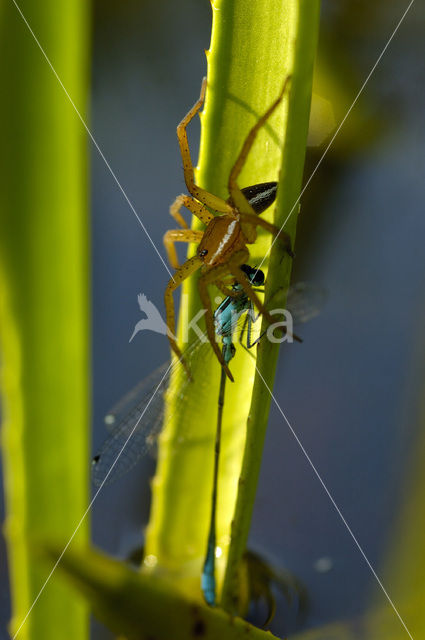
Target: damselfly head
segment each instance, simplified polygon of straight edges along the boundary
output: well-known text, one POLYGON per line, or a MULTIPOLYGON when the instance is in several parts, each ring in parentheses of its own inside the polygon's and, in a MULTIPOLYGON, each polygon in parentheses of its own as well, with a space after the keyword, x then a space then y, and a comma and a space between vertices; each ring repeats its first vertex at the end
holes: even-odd
POLYGON ((265 279, 264 272, 256 268, 246 264, 241 264, 240 268, 245 274, 250 282, 254 286, 260 286, 264 285, 265 279))

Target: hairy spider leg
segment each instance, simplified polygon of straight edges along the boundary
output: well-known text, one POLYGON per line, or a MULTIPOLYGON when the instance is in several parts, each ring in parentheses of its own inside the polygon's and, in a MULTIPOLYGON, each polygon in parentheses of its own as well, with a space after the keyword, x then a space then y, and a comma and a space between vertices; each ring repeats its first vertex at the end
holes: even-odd
POLYGON ((177 242, 199 243, 203 236, 203 232, 189 229, 177 229, 173 230, 169 230, 164 234, 163 241, 168 257, 169 261, 173 268, 178 269, 180 266, 177 255, 175 244, 177 242))
POLYGON ((191 158, 186 129, 189 123, 200 110, 204 102, 207 83, 207 79, 205 77, 202 82, 200 97, 179 124, 177 128, 177 135, 183 163, 183 167, 185 182, 189 193, 198 200, 212 209, 220 213, 225 213, 233 217, 235 216, 232 206, 227 202, 221 198, 212 194, 195 184, 194 175, 194 169, 191 158))
POLYGON ((214 216, 210 213, 206 207, 192 198, 192 197, 185 194, 178 195, 170 208, 170 215, 184 228, 189 228, 180 211, 181 207, 184 206, 200 220, 206 225, 209 223, 214 216))
POLYGON ((220 349, 216 341, 216 337, 213 312, 212 310, 210 297, 208 291, 208 285, 214 283, 222 277, 222 275, 227 275, 228 270, 226 265, 218 265, 211 268, 206 272, 202 274, 198 281, 198 288, 201 301, 203 306, 206 311, 205 316, 206 330, 209 341, 222 367, 226 374, 233 383, 234 379, 231 373, 220 349))
POLYGON ((174 243, 177 241, 184 242, 200 242, 204 232, 200 230, 190 230, 186 222, 180 212, 180 208, 184 206, 202 222, 206 225, 215 217, 200 203, 196 201, 188 195, 183 194, 178 196, 170 208, 170 215, 184 228, 177 230, 170 230, 165 233, 163 240, 167 253, 169 261, 173 267, 177 269, 180 266, 178 260, 174 243))
POLYGON ((248 232, 244 224, 261 226, 268 231, 274 236, 276 237, 290 257, 294 258, 295 254, 292 250, 292 243, 289 234, 279 229, 279 228, 260 217, 256 214, 241 213, 240 215, 243 231, 246 236, 248 232))
POLYGON ((174 334, 175 328, 175 315, 173 293, 178 286, 201 266, 202 262, 198 256, 194 256, 186 261, 184 264, 177 269, 173 277, 169 282, 164 293, 164 300, 166 312, 166 323, 168 331, 168 338, 172 349, 184 366, 189 376, 191 376, 190 371, 177 344, 174 334))
POLYGON ((235 298, 239 297, 240 293, 240 292, 231 287, 226 286, 223 282, 218 281, 214 283, 215 285, 221 292, 225 297, 235 298))
MULTIPOLYGON (((254 356, 250 350, 258 343, 261 338, 263 334, 252 342, 251 337, 252 325, 255 324, 260 317, 262 313, 259 313, 254 316, 254 306, 251 301, 250 307, 247 313, 246 313, 242 328, 239 337, 239 343, 253 358, 254 356), (243 343, 245 332, 247 332, 246 344, 243 343)), ((265 289, 254 288, 255 293, 264 293, 265 289)))
POLYGON ((244 165, 257 135, 260 130, 281 102, 285 93, 287 87, 290 80, 290 75, 285 80, 278 97, 264 114, 251 129, 247 136, 237 159, 230 173, 228 184, 228 189, 233 203, 239 211, 254 214, 254 211, 239 187, 237 180, 244 165))
POLYGON ((266 309, 256 294, 249 281, 246 275, 240 268, 240 264, 230 263, 229 261, 228 265, 231 272, 235 278, 237 282, 241 285, 249 299, 252 301, 262 316, 264 316, 269 324, 271 324, 274 322, 273 318, 270 314, 266 309))

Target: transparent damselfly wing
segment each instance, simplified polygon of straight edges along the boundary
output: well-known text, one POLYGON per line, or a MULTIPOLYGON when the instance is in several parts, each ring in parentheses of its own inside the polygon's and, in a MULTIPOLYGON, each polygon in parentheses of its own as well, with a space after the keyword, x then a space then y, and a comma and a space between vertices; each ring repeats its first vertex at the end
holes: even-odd
MULTIPOLYGON (((158 436, 164 425, 164 416, 165 396, 168 390, 172 373, 175 368, 181 366, 178 361, 168 361, 160 366, 140 382, 109 410, 105 418, 105 423, 110 433, 97 455, 92 460, 92 479, 95 486, 115 481, 135 466, 142 456, 149 452, 154 450, 158 436)), ((212 350, 208 342, 197 341, 185 354, 189 367, 194 357, 207 357, 212 354, 212 350)), ((191 383, 188 378, 186 384, 180 391, 180 397, 177 406, 186 401, 185 387, 191 383)))
POLYGON ((325 289, 307 282, 300 282, 290 286, 287 297, 286 309, 291 313, 294 324, 303 324, 309 321, 319 315, 326 301, 327 293, 325 289))
MULTIPOLYGON (((157 438, 164 426, 164 401, 169 385, 172 369, 181 365, 176 361, 168 361, 156 369, 140 382, 110 409, 105 417, 105 423, 110 434, 93 460, 92 471, 92 480, 96 486, 115 481, 135 466, 144 455, 154 450, 157 438)), ((326 298, 326 293, 322 288, 306 283, 297 283, 289 288, 286 308, 292 315, 294 324, 305 323, 319 314, 326 298)), ((211 357, 213 353, 209 342, 198 341, 185 352, 184 356, 190 368, 193 361, 198 358, 203 359, 211 357)), ((176 411, 187 401, 185 390, 190 383, 188 379, 186 385, 180 391, 180 396, 176 404, 176 411)), ((237 320, 237 326, 233 327, 235 345, 239 344, 237 332, 243 325, 245 316, 239 316, 237 320)), ((256 322, 256 331, 259 332, 261 322, 256 322)))
POLYGON ((93 458, 92 478, 95 485, 99 486, 104 482, 109 482, 115 480, 135 466, 138 461, 149 449, 162 427, 163 417, 164 396, 169 380, 168 370, 171 362, 162 365, 136 386, 113 407, 105 417, 105 421, 111 433, 103 445, 98 455, 93 458))
POLYGON ((161 365, 137 384, 114 405, 104 417, 104 421, 107 428, 111 432, 115 431, 116 425, 130 416, 130 413, 139 405, 143 405, 147 403, 156 387, 159 385, 158 391, 153 401, 147 418, 152 417, 157 411, 160 418, 159 407, 160 402, 158 398, 162 398, 166 390, 166 382, 169 377, 169 369, 172 361, 167 361, 161 365))
MULTIPOLYGON (((152 449, 159 433, 164 426, 164 397, 168 390, 172 368, 182 366, 178 361, 174 361, 172 366, 170 362, 162 365, 134 388, 108 412, 105 421, 111 434, 102 447, 100 453, 93 458, 92 478, 96 486, 115 480, 133 467, 148 449, 152 449)), ((236 336, 238 325, 242 323, 242 317, 250 308, 250 302, 243 292, 236 298, 227 297, 215 312, 216 328, 218 334, 231 340, 236 336)), ((203 362, 212 352, 210 343, 204 335, 204 340, 200 339, 184 352, 184 358, 191 371, 195 359, 203 362)), ((179 391, 179 397, 174 399, 175 410, 180 410, 183 402, 188 402, 184 387, 191 382, 187 380, 186 385, 179 391)))

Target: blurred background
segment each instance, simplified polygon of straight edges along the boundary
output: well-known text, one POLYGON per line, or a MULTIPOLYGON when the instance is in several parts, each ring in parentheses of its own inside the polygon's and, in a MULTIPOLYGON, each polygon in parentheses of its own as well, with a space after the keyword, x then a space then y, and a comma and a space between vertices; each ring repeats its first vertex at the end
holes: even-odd
MULTIPOLYGON (((425 385, 425 267, 423 202, 425 197, 424 46, 425 7, 415 2, 360 98, 302 197, 292 280, 310 282, 327 289, 327 302, 320 316, 299 330, 305 343, 283 347, 274 391, 278 402, 374 568, 379 572, 393 541, 398 515, 410 489, 408 472, 424 420, 422 396, 425 385)), ((162 235, 173 224, 167 210, 175 195, 185 191, 175 127, 197 97, 207 63, 203 52, 209 45, 211 16, 209 2, 152 0, 116 2, 94 2, 90 129, 162 255, 162 235)), ((359 618, 377 589, 375 579, 276 407, 272 408, 249 546, 278 569, 289 570, 305 587, 309 608, 297 616, 297 602, 290 604, 277 592, 277 613, 270 629, 279 636, 344 618, 359 618)), ((160 334, 141 333, 129 344, 135 323, 141 318, 136 296, 142 292, 163 312, 162 292, 167 281, 166 270, 95 149, 90 146, 91 162, 93 305, 93 452, 97 451, 107 435, 102 417, 116 400, 169 356, 168 343, 160 334)), ((310 177, 334 131, 346 113, 408 4, 399 0, 390 3, 342 0, 337 3, 324 0, 305 181, 310 177)), ((143 528, 149 516, 149 482, 155 462, 147 458, 134 471, 101 492, 92 510, 93 542, 103 550, 126 558, 143 543, 143 528)), ((2 546, 1 631, 5 639, 9 610, 4 550, 2 546)), ((99 624, 93 621, 93 639, 102 640, 113 637, 99 624)), ((189 133, 195 159, 199 131, 197 123, 189 133)), ((377 606, 386 604, 384 593, 377 594, 377 606)), ((392 594, 391 581, 384 586, 392 594)))

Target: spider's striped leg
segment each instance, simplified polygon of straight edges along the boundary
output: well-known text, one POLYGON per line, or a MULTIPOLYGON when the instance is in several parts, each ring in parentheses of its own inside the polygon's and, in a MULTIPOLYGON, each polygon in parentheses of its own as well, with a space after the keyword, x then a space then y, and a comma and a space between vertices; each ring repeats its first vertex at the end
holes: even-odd
POLYGON ((281 244, 290 257, 294 258, 295 255, 292 249, 291 240, 290 236, 285 232, 262 218, 261 218, 255 214, 241 213, 240 215, 242 227, 245 233, 245 227, 244 223, 248 223, 248 225, 254 225, 261 226, 272 234, 281 244))
POLYGON ((215 283, 214 281, 215 286, 220 290, 223 295, 227 297, 236 298, 240 296, 240 291, 238 291, 232 288, 233 287, 230 288, 220 281, 216 281, 215 283))
POLYGON ((199 243, 203 236, 203 231, 199 231, 188 229, 177 229, 175 230, 169 230, 164 234, 163 241, 168 257, 170 263, 175 269, 179 269, 180 266, 178 260, 175 244, 177 242, 199 243))
POLYGON ((244 165, 257 135, 259 131, 264 125, 281 102, 285 93, 290 77, 289 75, 285 80, 281 90, 277 98, 269 108, 250 130, 247 136, 237 159, 230 173, 228 184, 229 193, 234 204, 240 212, 246 211, 253 214, 254 212, 238 185, 237 180, 244 165))
POLYGON ((214 321, 210 298, 208 292, 208 284, 210 284, 209 276, 212 276, 214 280, 217 276, 211 272, 221 267, 215 267, 205 274, 201 276, 198 282, 198 287, 201 300, 203 306, 206 311, 205 318, 207 334, 210 343, 220 363, 229 379, 233 382, 234 379, 223 357, 222 353, 216 340, 214 321))
POLYGON ((200 98, 189 111, 179 124, 177 128, 177 135, 183 163, 183 167, 185 182, 189 193, 202 203, 210 207, 217 212, 233 215, 233 210, 230 204, 217 196, 212 194, 195 184, 194 175, 194 170, 191 158, 186 129, 190 122, 200 110, 204 102, 207 83, 206 77, 202 82, 200 98))
POLYGON ((189 227, 180 212, 181 207, 185 207, 202 222, 206 225, 210 222, 213 216, 204 205, 185 194, 178 195, 170 208, 170 215, 184 228, 188 229, 189 227))
POLYGON ((269 324, 271 324, 275 321, 263 305, 245 274, 240 268, 240 263, 237 258, 237 254, 235 254, 228 263, 228 268, 234 276, 237 281, 242 287, 248 297, 254 304, 258 310, 266 319, 269 324))
POLYGON ((181 266, 176 271, 173 277, 169 282, 165 291, 164 298, 166 313, 166 322, 168 333, 168 337, 171 348, 181 361, 189 376, 191 376, 190 371, 184 359, 181 351, 177 344, 174 333, 175 329, 175 313, 173 297, 173 293, 181 284, 185 280, 201 266, 202 262, 198 256, 194 256, 188 260, 181 266))
MULTIPOLYGON (((254 316, 254 309, 252 301, 250 307, 245 317, 243 325, 239 337, 239 342, 246 351, 252 355, 251 349, 260 341, 263 336, 265 332, 253 341, 251 339, 252 325, 255 324, 261 315, 261 312, 254 316), (244 340, 245 332, 247 332, 246 344, 244 344, 244 340)), ((264 289, 258 289, 258 288, 254 291, 264 293, 264 289)))

